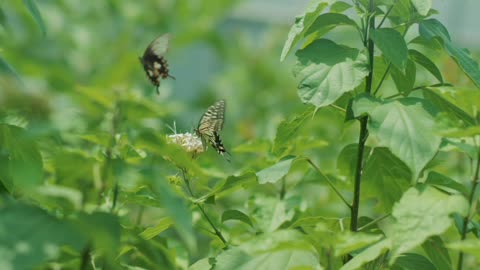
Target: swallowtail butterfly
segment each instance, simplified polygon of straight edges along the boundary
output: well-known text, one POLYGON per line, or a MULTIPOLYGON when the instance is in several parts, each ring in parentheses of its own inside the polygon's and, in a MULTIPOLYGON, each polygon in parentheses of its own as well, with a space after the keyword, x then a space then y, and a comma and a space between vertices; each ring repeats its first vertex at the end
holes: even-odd
POLYGON ((170 38, 170 34, 167 33, 162 35, 151 42, 144 52, 143 56, 138 58, 142 64, 147 75, 154 86, 156 86, 157 93, 159 93, 160 80, 165 79, 169 77, 175 79, 174 77, 169 74, 168 64, 164 56, 167 51, 170 38))
MULTIPOLYGON (((225 100, 221 99, 223 100, 219 100, 209 107, 205 113, 202 116, 195 131, 198 137, 200 137, 205 149, 207 146, 207 141, 220 155, 224 156, 225 153, 229 154, 228 153, 225 148, 220 137, 219 132, 223 129, 225 110, 225 100)), ((224 157, 229 161, 228 157, 224 157)))

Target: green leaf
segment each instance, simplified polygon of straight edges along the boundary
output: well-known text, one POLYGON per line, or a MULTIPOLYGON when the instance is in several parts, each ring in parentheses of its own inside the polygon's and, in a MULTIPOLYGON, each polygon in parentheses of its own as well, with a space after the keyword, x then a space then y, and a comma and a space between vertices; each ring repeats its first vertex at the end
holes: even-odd
POLYGON ((338 1, 333 4, 332 4, 330 8, 330 12, 335 13, 342 13, 346 10, 352 7, 350 4, 342 1, 338 1))
POLYGON ((302 15, 296 17, 295 22, 292 26, 289 32, 287 39, 285 43, 280 57, 280 61, 283 61, 292 48, 304 37, 304 34, 309 28, 322 11, 328 6, 331 1, 319 0, 321 1, 316 0, 311 2, 307 8, 306 12, 302 15))
POLYGON ((400 70, 404 70, 406 66, 408 58, 408 50, 407 46, 403 37, 400 33, 395 30, 391 28, 381 28, 371 32, 371 37, 375 44, 382 52, 385 58, 389 61, 396 67, 400 70))
POLYGON ((246 172, 238 176, 229 176, 225 181, 220 183, 217 188, 214 188, 212 192, 208 192, 210 193, 206 196, 216 195, 218 197, 222 197, 227 195, 236 190, 241 189, 245 189, 247 186, 257 184, 257 175, 253 172, 246 172))
POLYGON ((275 138, 273 148, 273 153, 278 156, 282 156, 292 143, 293 139, 297 133, 297 132, 304 122, 306 120, 312 117, 314 112, 314 107, 309 105, 303 113, 296 115, 289 120, 285 120, 280 123, 277 129, 276 137, 275 138))
POLYGON ((426 270, 437 270, 434 264, 431 262, 425 257, 421 255, 413 253, 407 253, 400 255, 393 266, 392 265, 392 270, 415 270, 419 269, 426 270))
POLYGON ((169 217, 165 217, 158 221, 157 225, 148 228, 143 231, 140 235, 143 239, 148 240, 152 239, 153 238, 169 228, 174 224, 173 220, 169 217))
POLYGON ((413 61, 421 65, 422 66, 434 76, 441 83, 443 83, 443 79, 442 75, 440 71, 433 61, 432 61, 426 56, 417 50, 411 49, 409 50, 408 51, 409 55, 413 61))
POLYGON ((333 103, 345 93, 354 90, 354 88, 361 84, 363 79, 368 73, 366 57, 356 49, 340 45, 325 39, 321 39, 313 42, 304 49, 297 51, 296 55, 298 60, 293 74, 300 80, 298 93, 303 102, 310 103, 318 107, 323 107, 333 103))
POLYGON ((199 260, 190 266, 189 266, 188 270, 211 270, 212 268, 212 266, 209 261, 211 259, 209 258, 204 258, 199 260))
POLYGON ((1 259, 0 264, 0 269, 34 269, 46 261, 58 258, 61 252, 61 246, 68 245, 79 252, 86 244, 86 240, 67 222, 59 220, 42 209, 30 206, 17 204, 3 204, 0 210, 0 255, 1 259))
POLYGON ((335 256, 341 256, 364 247, 372 244, 378 241, 384 237, 381 235, 362 233, 361 232, 355 233, 348 232, 340 235, 339 239, 337 240, 337 244, 335 247, 335 256))
POLYGON ((442 240, 439 236, 433 236, 426 240, 422 245, 423 249, 427 254, 431 261, 436 267, 437 270, 449 270, 453 268, 449 253, 444 244, 442 240))
POLYGON ((391 67, 391 75, 394 82, 398 90, 403 93, 407 95, 408 95, 413 88, 415 83, 416 77, 416 67, 413 61, 408 59, 406 68, 405 73, 404 73, 398 69, 394 66, 391 67))
POLYGON ((159 194, 159 199, 164 207, 168 215, 174 222, 174 227, 188 248, 192 251, 196 250, 196 241, 194 235, 191 212, 185 204, 185 202, 174 193, 168 183, 163 179, 159 179, 154 182, 155 191, 159 194))
MULTIPOLYGON (((353 143, 355 144, 350 144, 345 146, 341 151, 337 158, 337 168, 340 173, 345 176, 349 179, 353 179, 355 171, 357 159, 358 151, 358 143, 353 143)), ((366 146, 364 152, 364 159, 372 149, 368 146, 366 146)))
POLYGON ((427 88, 422 91, 425 98, 437 108, 440 112, 445 112, 448 117, 454 121, 462 120, 464 124, 468 126, 473 125, 476 123, 475 119, 462 109, 447 99, 443 93, 437 89, 433 88, 427 88))
POLYGON ((340 268, 340 270, 353 270, 360 269, 361 266, 369 262, 374 260, 381 255, 387 251, 391 246, 391 242, 387 239, 385 239, 367 248, 358 254, 340 268))
POLYGON ((352 26, 356 28, 358 27, 356 23, 346 15, 335 13, 324 13, 326 14, 321 14, 304 34, 305 37, 312 35, 314 36, 308 38, 311 40, 318 39, 336 27, 341 26, 352 26))
POLYGON ((227 210, 223 212, 221 220, 224 222, 228 220, 237 220, 245 223, 249 225, 253 228, 253 224, 250 219, 249 216, 238 210, 227 210))
POLYGON ((0 124, 0 179, 8 190, 11 192, 30 189, 41 184, 43 180, 43 163, 42 158, 35 142, 27 131, 20 127, 4 124, 0 124))
POLYGON ((23 85, 23 82, 19 74, 15 71, 13 67, 8 64, 1 56, 0 58, 0 73, 5 74, 14 78, 22 85, 23 85))
POLYGON ((41 14, 35 2, 35 0, 23 0, 23 2, 27 9, 34 19, 39 27, 40 27, 43 37, 44 36, 46 35, 46 27, 41 15, 41 14))
POLYGON ((432 185, 440 187, 444 187, 455 190, 466 196, 468 196, 468 191, 466 187, 460 183, 442 174, 438 173, 434 171, 429 172, 429 173, 425 183, 426 184, 432 185))
POLYGON ((427 39, 431 39, 435 37, 440 37, 444 44, 444 47, 449 55, 453 58, 460 67, 465 74, 471 79, 476 86, 480 88, 480 69, 478 63, 472 58, 470 54, 467 50, 456 47, 451 41, 449 34, 447 30, 438 20, 434 19, 428 19, 420 22, 419 27, 419 31, 421 36, 427 39))
POLYGON ((397 202, 408 188, 411 178, 411 173, 408 167, 400 160, 396 157, 386 148, 375 148, 373 152, 366 162, 363 178, 364 189, 362 191, 362 196, 366 198, 373 198, 377 200, 376 208, 383 212, 390 212, 395 202, 397 202))
POLYGON ((276 198, 266 197, 258 197, 253 200, 254 205, 256 206, 251 215, 252 219, 260 230, 266 232, 272 232, 276 230, 283 225, 283 224, 292 220, 294 216, 295 212, 293 208, 289 206, 287 202, 276 198))
POLYGON ((386 225, 385 231, 393 246, 391 252, 390 265, 394 262, 398 256, 419 246, 430 237, 444 233, 453 223, 450 215, 454 213, 458 213, 462 215, 466 214, 468 210, 468 204, 466 200, 463 196, 455 195, 448 195, 428 186, 424 186, 422 191, 416 188, 410 188, 403 196, 399 202, 395 204, 392 214, 395 221, 390 225, 386 225))
POLYGON ((474 256, 479 260, 480 260, 480 241, 477 239, 466 239, 466 240, 449 243, 447 244, 447 248, 457 251, 465 252, 474 256))
POLYGON ((279 231, 258 236, 238 246, 229 249, 221 253, 216 259, 216 263, 215 270, 230 270, 234 269, 239 270, 274 269, 278 270, 299 269, 309 269, 318 270, 323 269, 318 260, 319 256, 314 248, 305 238, 300 232, 289 231, 279 231))
POLYGON ((264 169, 256 173, 256 175, 260 184, 273 183, 277 182, 278 181, 288 174, 292 164, 296 159, 295 157, 291 157, 281 161, 270 167, 264 169))
POLYGON ((411 1, 413 5, 421 16, 426 16, 431 8, 432 4, 432 1, 430 0, 411 0, 411 1))
MULTIPOLYGON (((433 109, 426 104, 422 99, 414 98, 404 98, 391 101, 377 101, 375 106, 373 100, 363 96, 353 102, 367 103, 371 106, 369 124, 369 131, 379 139, 379 144, 386 147, 409 167, 413 173, 412 180, 416 179, 424 167, 435 155, 440 145, 441 139, 431 130, 434 126, 433 109)), ((361 115, 362 111, 356 112, 357 105, 352 106, 355 115, 361 115)))

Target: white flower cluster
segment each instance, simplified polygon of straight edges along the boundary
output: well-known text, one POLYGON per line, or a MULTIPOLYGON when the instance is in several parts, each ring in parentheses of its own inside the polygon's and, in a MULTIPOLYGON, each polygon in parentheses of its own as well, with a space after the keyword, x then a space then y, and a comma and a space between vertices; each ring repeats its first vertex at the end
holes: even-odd
POLYGON ((168 142, 177 144, 184 148, 187 152, 196 154, 204 151, 203 145, 201 139, 195 134, 191 134, 193 133, 185 132, 187 133, 179 134, 175 134, 169 135, 167 136, 167 140, 168 142))

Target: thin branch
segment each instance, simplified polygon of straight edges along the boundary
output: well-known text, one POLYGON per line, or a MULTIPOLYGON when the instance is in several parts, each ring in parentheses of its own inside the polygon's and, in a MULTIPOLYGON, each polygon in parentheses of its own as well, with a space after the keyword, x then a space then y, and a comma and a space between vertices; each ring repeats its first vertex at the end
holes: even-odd
MULTIPOLYGON (((478 183, 479 183, 480 165, 480 149, 477 149, 477 161, 474 175, 472 179, 472 185, 469 196, 469 210, 467 214, 464 218, 463 221, 463 225, 461 235, 461 239, 462 241, 466 239, 467 233, 468 224, 470 221, 472 212, 474 212, 475 203, 474 202, 475 195, 478 183)), ((462 251, 460 251, 457 264, 457 270, 462 270, 463 266, 463 262, 464 254, 462 251)))
POLYGON ((338 196, 344 203, 350 210, 352 207, 350 204, 336 187, 330 179, 316 166, 310 158, 304 157, 303 157, 321 176, 325 178, 327 182, 334 191, 338 196))
POLYGON ((373 94, 373 96, 376 96, 377 93, 385 80, 385 79, 389 72, 392 64, 390 63, 392 62, 390 62, 387 67, 378 85, 374 91, 373 94))
POLYGON ((390 214, 386 214, 375 219, 370 222, 359 228, 358 227, 358 231, 363 231, 365 229, 370 227, 390 216, 392 214, 388 213, 390 214))
POLYGON ((397 2, 396 0, 390 7, 386 13, 385 14, 378 26, 376 27, 377 29, 381 27, 388 16, 397 2))
MULTIPOLYGON (((415 91, 431 87, 437 87, 446 86, 450 87, 453 86, 452 84, 448 83, 437 83, 439 84, 426 85, 418 86, 414 88, 413 87, 409 93, 413 93, 411 92, 415 91)), ((397 97, 403 95, 403 93, 399 93, 392 95, 385 98, 386 99, 392 99, 397 97)))
POLYGON ((345 109, 334 104, 330 104, 329 106, 336 109, 342 111, 340 112, 346 113, 346 110, 345 109))
MULTIPOLYGON (((195 203, 194 203, 199 209, 202 214, 205 218, 214 231, 215 235, 222 241, 225 247, 227 247, 228 243, 222 234, 217 228, 212 221, 201 205, 201 204, 197 202, 195 203)), ((191 188, 189 179, 187 177, 186 170, 181 168, 182 176, 190 196, 194 198, 195 198, 194 194, 191 188)))

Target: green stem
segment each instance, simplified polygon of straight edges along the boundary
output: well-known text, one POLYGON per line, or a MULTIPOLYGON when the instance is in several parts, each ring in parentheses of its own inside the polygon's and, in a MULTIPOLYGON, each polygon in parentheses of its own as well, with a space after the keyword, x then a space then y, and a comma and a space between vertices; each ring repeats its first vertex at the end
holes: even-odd
POLYGON ((350 210, 352 207, 349 203, 336 187, 333 183, 315 164, 312 160, 306 157, 303 158, 319 173, 319 174, 325 178, 327 182, 334 191, 338 196, 350 210))
POLYGON ((397 2, 396 0, 390 7, 386 13, 385 14, 381 21, 377 27, 378 28, 380 28, 381 27, 388 16, 397 2))
MULTIPOLYGON (((225 247, 228 247, 228 243, 220 231, 215 225, 210 218, 203 208, 200 203, 194 203, 199 209, 202 214, 214 231, 215 235, 221 240, 225 247)), ((195 198, 194 194, 191 188, 189 179, 187 177, 186 171, 185 169, 181 169, 184 181, 190 196, 194 198, 195 198)))
MULTIPOLYGON (((472 212, 476 212, 473 209, 475 205, 474 200, 477 187, 477 186, 479 182, 480 162, 480 150, 477 150, 477 161, 474 175, 472 181, 472 185, 471 190, 469 196, 469 210, 463 221, 463 226, 461 234, 461 239, 462 241, 466 239, 468 223, 470 222, 470 216, 472 212)), ((462 270, 463 266, 463 262, 464 254, 462 251, 460 251, 457 264, 457 270, 462 270)))
POLYGON ((384 215, 379 217, 375 219, 370 222, 359 228, 358 227, 358 231, 362 231, 367 228, 371 227, 371 226, 376 224, 377 223, 390 216, 392 214, 386 214, 384 215))

